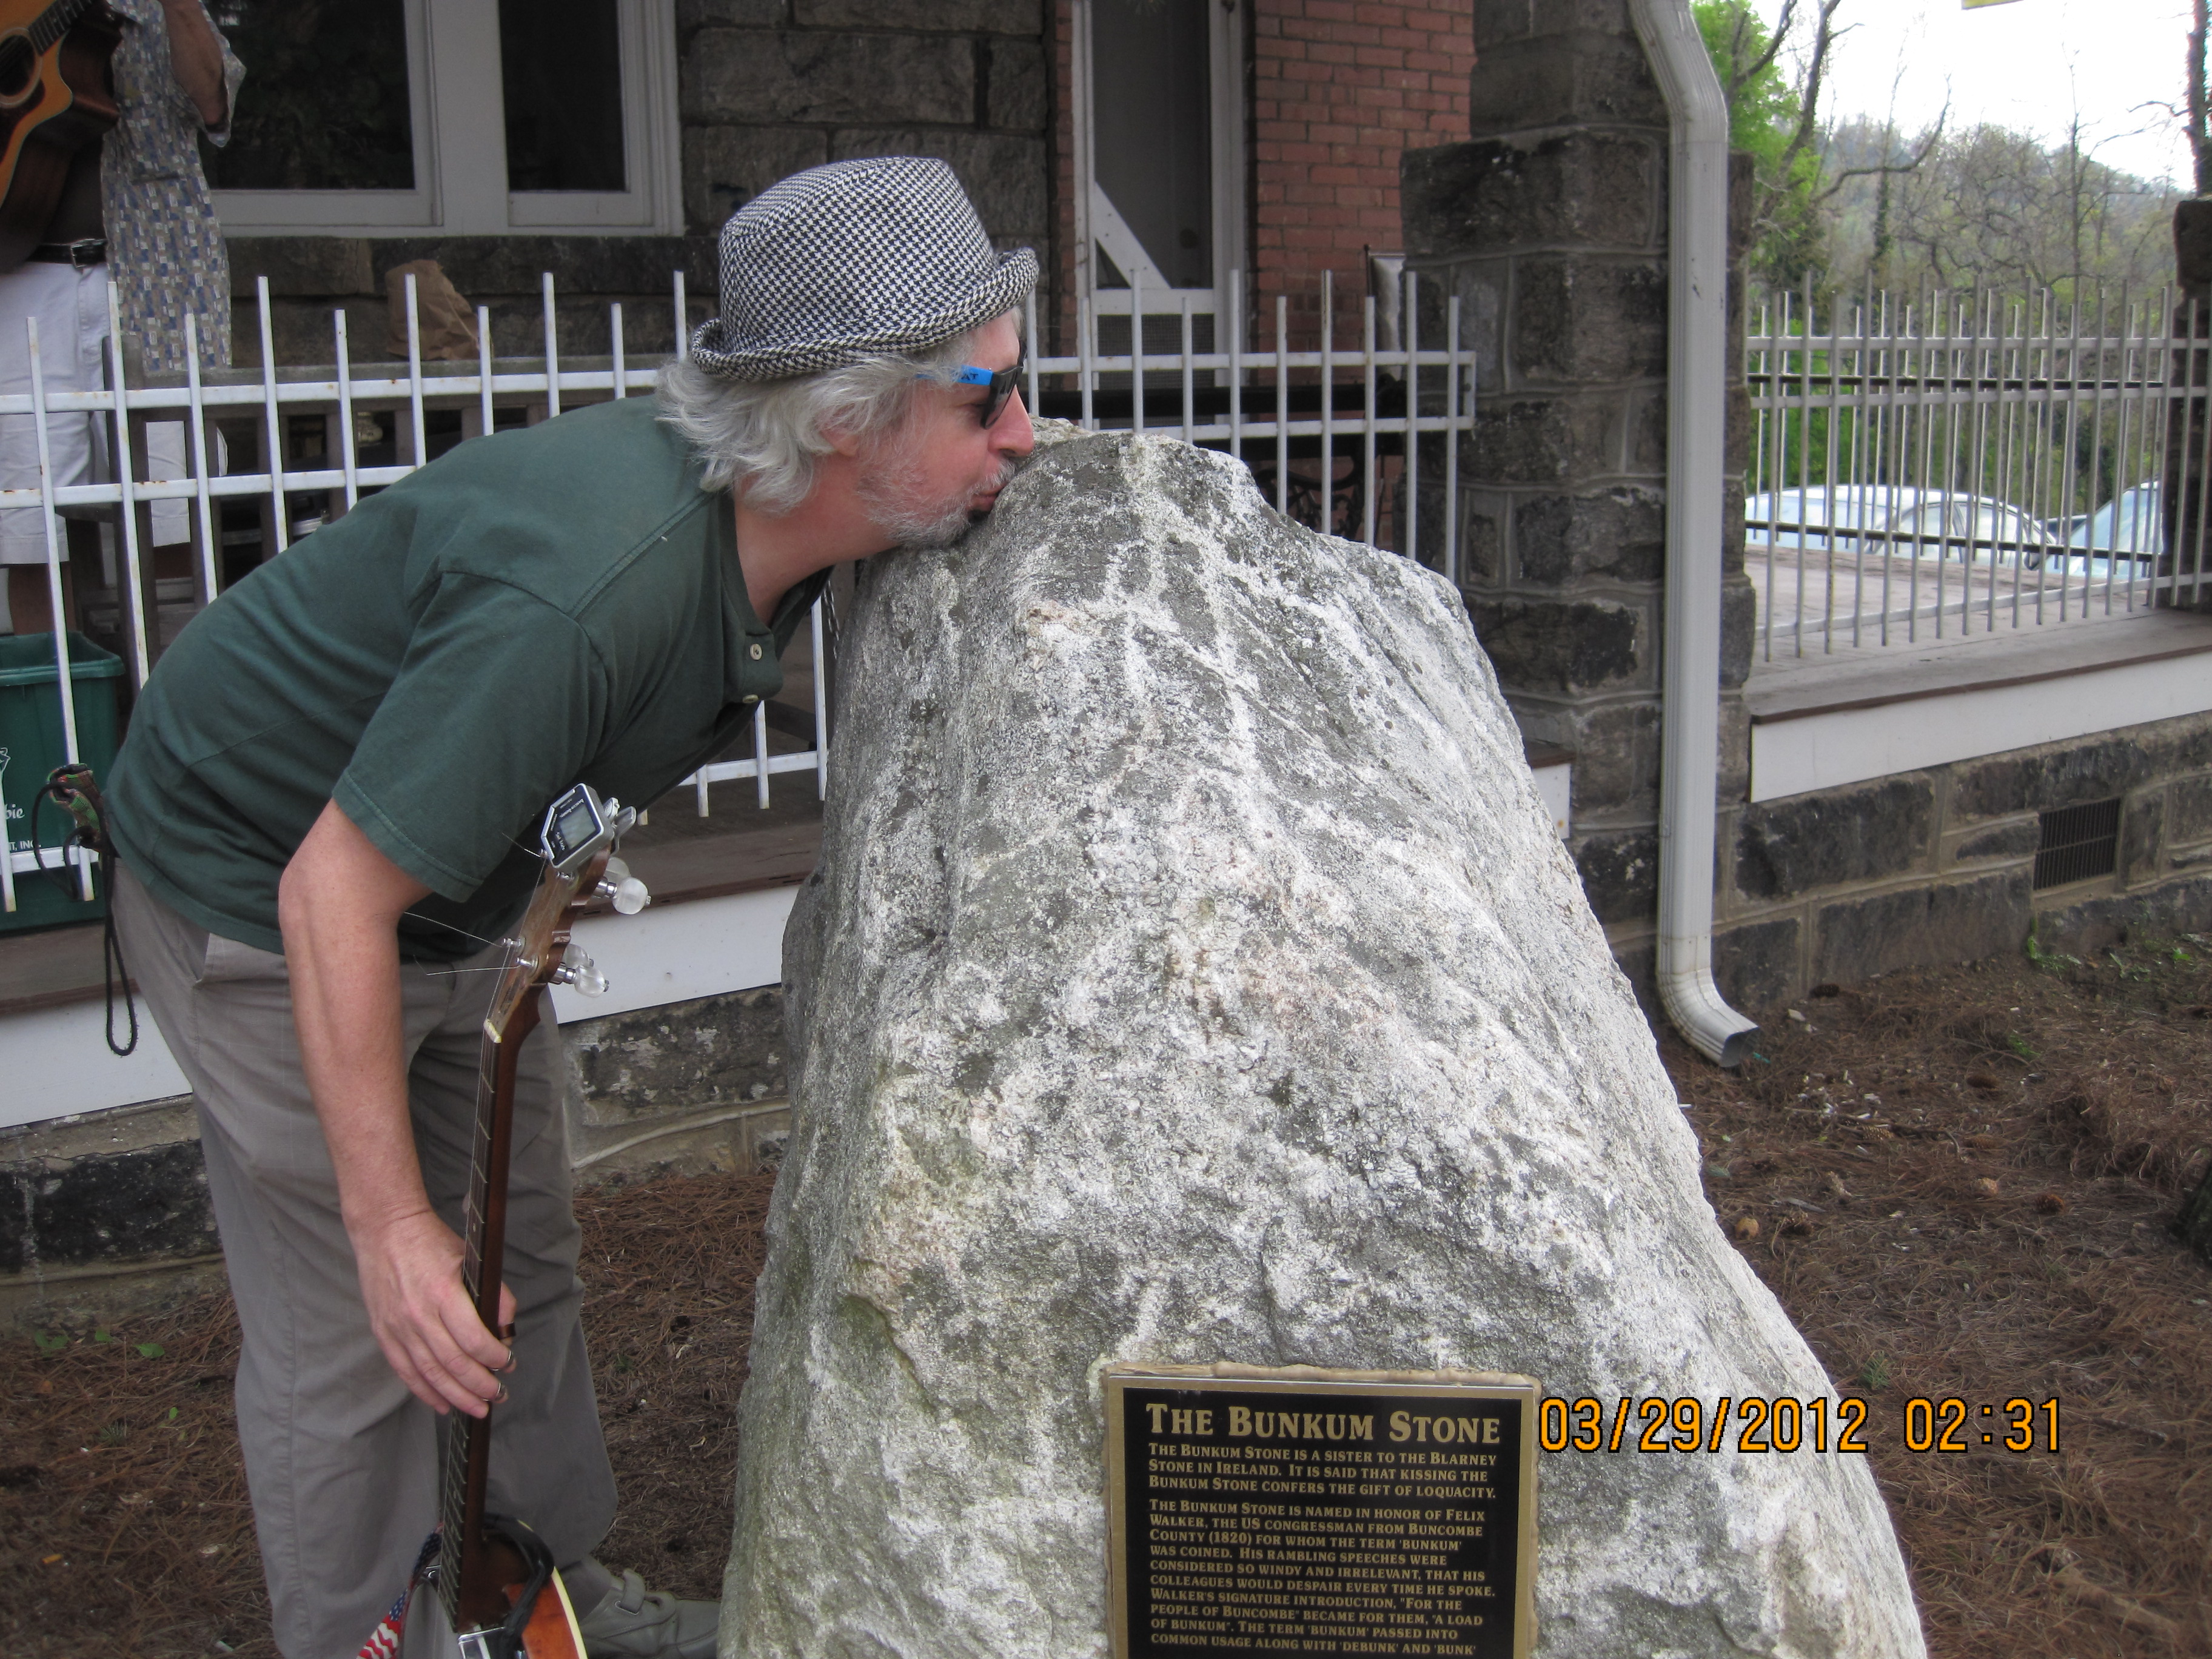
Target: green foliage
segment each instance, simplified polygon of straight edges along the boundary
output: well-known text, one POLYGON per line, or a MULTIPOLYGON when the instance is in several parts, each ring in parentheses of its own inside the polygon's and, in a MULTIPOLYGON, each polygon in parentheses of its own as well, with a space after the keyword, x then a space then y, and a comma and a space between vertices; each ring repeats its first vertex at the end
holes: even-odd
POLYGON ((136 1351, 143 1358, 152 1359, 164 1358, 166 1352, 162 1346, 155 1343, 148 1342, 136 1345, 136 1351))
POLYGON ((2039 969, 2048 972, 2060 972, 2068 968, 2078 968, 2083 965, 2079 958, 2067 954, 2047 951, 2041 947, 2036 935, 2035 927, 2032 922, 2026 943, 2026 952, 2031 963, 2039 969))
POLYGON ((1804 117, 1803 101, 1771 47, 1773 34, 1746 0, 1692 0, 1692 12, 1729 102, 1731 148, 1753 156, 1755 186, 1753 240, 1749 259, 1753 272, 1776 285, 1796 287, 1824 263, 1825 225, 1818 197, 1821 178, 1820 156, 1814 145, 1791 146, 1804 117))
POLYGON ((1861 1384, 1870 1392, 1880 1392, 1887 1387, 1891 1378, 1890 1366, 1886 1356, 1877 1353, 1869 1358, 1866 1362, 1860 1375, 1861 1384))
POLYGON ((66 1348, 69 1345, 69 1339, 64 1335, 34 1330, 31 1334, 34 1344, 42 1352, 53 1353, 66 1348))
POLYGON ((2018 1057, 2032 1063, 2039 1058, 2038 1053, 2017 1033, 2008 1033, 2006 1041, 2008 1048, 2018 1057))
POLYGON ((1731 148, 1746 151, 1770 165, 1778 163, 1787 143, 1788 131, 1799 119, 1802 104, 1774 59, 1753 72, 1749 69, 1771 41, 1771 31, 1742 0, 1693 0, 1692 15, 1725 90, 1735 86, 1729 102, 1731 148))

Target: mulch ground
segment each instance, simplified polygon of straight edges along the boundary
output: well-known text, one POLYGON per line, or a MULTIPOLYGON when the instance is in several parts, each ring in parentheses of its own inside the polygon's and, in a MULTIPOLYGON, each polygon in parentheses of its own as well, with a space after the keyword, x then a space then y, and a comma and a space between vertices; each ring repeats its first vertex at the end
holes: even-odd
MULTIPOLYGON (((239 1334, 228 1296, 212 1295, 109 1329, 49 1330, 0 1340, 0 1654, 25 1659, 176 1659, 226 1652, 276 1659, 230 1400, 239 1334)), ((623 1504, 601 1558, 682 1595, 716 1597, 729 1536, 736 1397, 743 1384, 771 1177, 683 1177, 584 1190, 577 1200, 599 1400, 623 1504)))
MULTIPOLYGON (((1722 1073, 1668 1040, 1662 1046, 1705 1153, 1707 1190, 1720 1221, 1804 1331, 1842 1391, 1868 1399, 1869 1457, 1902 1536, 1936 1659, 2098 1659, 2212 1653, 2212 1270, 2168 1237, 2166 1226, 2212 1147, 2212 943, 2186 939, 2083 962, 2007 962, 1827 988, 1772 1020, 1742 1071, 1722 1073), (1931 1443, 1962 1401, 1964 1451, 1910 1449, 1906 1401, 1926 1399, 1931 1443), (2033 1401, 2034 1449, 2014 1454, 1978 1438, 2013 1432, 2004 1401, 2033 1401), (2043 1401, 2059 1401, 2058 1449, 2048 1449, 2043 1401)), ((47 1330, 0 1340, 0 1652, 31 1658, 273 1654, 229 1400, 237 1333, 227 1299, 218 1295, 106 1329, 47 1330)), ((603 1557, 683 1594, 715 1595, 728 1534, 734 1400, 742 1384, 770 1179, 707 1176, 595 1188, 579 1198, 599 1397, 624 1504, 603 1557)))
POLYGON ((2167 1227, 2212 1151, 2212 941, 2191 938, 2112 951, 2094 963, 2046 957, 1887 977, 1860 988, 1826 987, 1767 1023, 1753 1060, 1732 1074, 1704 1064, 1670 1038, 1662 1046, 1702 1144, 1708 1195, 1746 1258, 1785 1306, 1842 1391, 1869 1400, 1870 1459, 1910 1560, 1931 1652, 1943 1659, 2080 1659, 2212 1652, 2212 1269, 2170 1237, 2167 1227), (2006 1450, 2011 1400, 2033 1402, 2033 1449, 2006 1450), (2042 1401, 2058 1401, 2058 1448, 2049 1449, 2042 1401))

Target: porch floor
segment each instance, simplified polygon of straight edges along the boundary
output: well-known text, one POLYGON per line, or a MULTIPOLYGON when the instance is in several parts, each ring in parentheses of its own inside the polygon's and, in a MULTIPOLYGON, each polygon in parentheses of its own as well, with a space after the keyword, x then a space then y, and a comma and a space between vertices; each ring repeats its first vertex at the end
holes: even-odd
POLYGON ((2142 615, 2151 609, 2150 581, 2139 574, 2130 585, 2128 563, 2074 559, 2068 568, 2022 569, 2013 564, 1963 566, 1960 561, 1824 552, 1787 546, 1773 549, 1756 541, 1747 546, 1745 568, 1757 592, 1759 666, 1820 656, 1919 649, 1937 641, 1997 634, 2042 635, 2054 629, 2142 615))
MULTIPOLYGON (((1870 708, 1952 692, 2021 685, 2130 664, 2212 653, 2212 617, 2192 611, 2139 610, 2058 625, 1947 635, 1877 650, 1808 651, 1805 655, 1754 660, 1745 693, 1753 723, 1769 723, 1846 709, 1870 708)), ((2114 710, 2114 724, 2127 724, 2125 711, 2114 710)))

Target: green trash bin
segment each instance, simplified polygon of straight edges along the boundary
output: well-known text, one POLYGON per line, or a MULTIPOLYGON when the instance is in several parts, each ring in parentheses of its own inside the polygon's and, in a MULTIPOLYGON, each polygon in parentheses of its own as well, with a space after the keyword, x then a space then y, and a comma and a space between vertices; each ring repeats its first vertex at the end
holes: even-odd
MULTIPOLYGON (((4 802, 5 843, 10 854, 31 848, 33 807, 38 811, 37 833, 43 845, 52 848, 74 827, 68 813, 51 801, 38 805, 38 793, 52 769, 67 761, 52 635, 0 635, 0 802, 4 802)), ((75 632, 68 635, 79 757, 103 783, 117 752, 121 659, 75 632)), ((15 908, 0 913, 0 934, 100 920, 106 908, 106 881, 96 872, 92 901, 76 898, 74 881, 67 896, 53 878, 27 868, 14 871, 15 908)))

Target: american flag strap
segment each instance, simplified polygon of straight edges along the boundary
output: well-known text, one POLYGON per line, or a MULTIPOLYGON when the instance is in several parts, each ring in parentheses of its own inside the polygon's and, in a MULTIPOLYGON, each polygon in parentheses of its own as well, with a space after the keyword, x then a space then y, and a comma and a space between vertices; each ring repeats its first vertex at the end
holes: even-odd
POLYGON ((439 1533, 434 1530, 424 1542, 406 1586, 360 1650, 358 1659, 398 1659, 407 1613, 415 1592, 425 1581, 438 1554, 439 1533))

